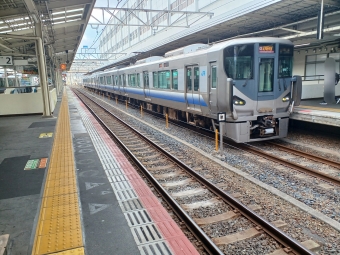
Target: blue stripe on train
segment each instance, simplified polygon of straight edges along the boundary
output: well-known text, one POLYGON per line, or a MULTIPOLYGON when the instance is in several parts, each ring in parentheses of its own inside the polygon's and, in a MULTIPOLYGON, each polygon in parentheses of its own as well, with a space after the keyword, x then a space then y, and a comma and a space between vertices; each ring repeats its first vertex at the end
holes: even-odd
MULTIPOLYGON (((180 92, 172 92, 153 90, 148 90, 147 93, 149 97, 154 98, 183 103, 186 103, 185 97, 184 93, 180 92)), ((144 95, 144 93, 143 89, 134 88, 130 87, 123 87, 125 88, 114 86, 115 87, 108 85, 99 85, 99 87, 108 90, 115 92, 119 91, 123 93, 139 95, 144 95)), ((208 107, 202 96, 198 94, 188 94, 187 99, 188 103, 191 104, 200 105, 204 107, 208 107)))

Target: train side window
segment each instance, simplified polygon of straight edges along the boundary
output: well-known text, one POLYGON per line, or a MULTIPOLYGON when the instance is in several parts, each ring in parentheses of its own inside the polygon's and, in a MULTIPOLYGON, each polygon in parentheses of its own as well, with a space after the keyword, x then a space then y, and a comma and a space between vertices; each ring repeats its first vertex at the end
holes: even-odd
POLYGON ((174 70, 170 71, 172 72, 172 89, 177 90, 178 90, 178 70, 174 70))
POLYGON ((106 81, 108 85, 111 85, 111 76, 106 76, 106 81))
POLYGON ((135 87, 137 85, 136 82, 136 74, 129 74, 128 77, 129 82, 129 86, 135 87))
POLYGON ((154 88, 158 88, 159 87, 158 84, 158 72, 153 72, 153 86, 154 88))
POLYGON ((170 71, 160 71, 158 72, 159 88, 166 89, 170 89, 171 79, 170 75, 170 71))
POLYGON ((112 81, 113 85, 117 85, 115 83, 114 75, 112 75, 112 81))
POLYGON ((137 73, 137 87, 141 87, 140 84, 140 73, 137 73))
POLYGON ((104 84, 104 80, 103 77, 100 77, 100 84, 104 84))
POLYGON ((144 71, 143 74, 143 82, 144 88, 149 88, 149 73, 146 71, 144 71))
POLYGON ((199 78, 200 76, 199 67, 194 67, 194 91, 199 91, 199 78))
POLYGON ((119 86, 118 81, 118 75, 115 75, 115 83, 118 87, 119 86))
POLYGON ((211 69, 211 88, 217 88, 217 68, 216 66, 212 66, 211 69))

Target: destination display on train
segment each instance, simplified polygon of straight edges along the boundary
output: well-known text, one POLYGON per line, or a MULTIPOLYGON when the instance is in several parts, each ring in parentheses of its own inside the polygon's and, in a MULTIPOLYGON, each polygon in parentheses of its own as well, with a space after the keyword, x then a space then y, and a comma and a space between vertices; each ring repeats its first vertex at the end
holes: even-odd
POLYGON ((264 46, 259 46, 259 53, 274 53, 274 46, 272 45, 262 45, 264 46))

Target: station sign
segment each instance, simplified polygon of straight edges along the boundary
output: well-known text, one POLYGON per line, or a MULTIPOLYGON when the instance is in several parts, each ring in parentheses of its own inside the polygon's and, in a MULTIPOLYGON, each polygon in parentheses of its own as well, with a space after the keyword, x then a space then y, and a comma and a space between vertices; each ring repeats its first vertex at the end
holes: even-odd
POLYGON ((67 69, 67 65, 65 63, 61 63, 63 64, 60 64, 60 69, 62 70, 66 70, 67 69))
POLYGON ((13 61, 12 56, 0 56, 0 66, 7 65, 13 65, 13 61))

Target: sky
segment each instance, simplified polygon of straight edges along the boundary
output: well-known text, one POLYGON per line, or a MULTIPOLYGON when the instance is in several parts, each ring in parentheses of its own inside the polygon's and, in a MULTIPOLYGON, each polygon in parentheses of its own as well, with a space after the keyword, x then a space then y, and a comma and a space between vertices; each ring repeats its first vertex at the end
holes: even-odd
MULTIPOLYGON (((84 34, 81 42, 78 49, 78 53, 80 53, 83 46, 87 46, 89 49, 92 45, 92 48, 97 48, 97 52, 99 52, 98 44, 99 46, 99 40, 95 41, 98 38, 102 31, 105 26, 99 26, 94 28, 89 25, 88 24, 84 34)), ((109 3, 110 8, 111 7, 116 7, 117 5, 117 0, 97 0, 95 6, 96 7, 107 7, 109 3)), ((102 20, 102 12, 99 10, 93 10, 92 15, 97 18, 97 19, 102 20)), ((107 13, 104 17, 104 21, 106 21, 109 19, 109 15, 107 13)), ((93 22, 97 22, 91 17, 88 23, 93 22)), ((120 1, 123 2, 119 4, 118 7, 122 7, 122 3, 126 1, 120 1)))

